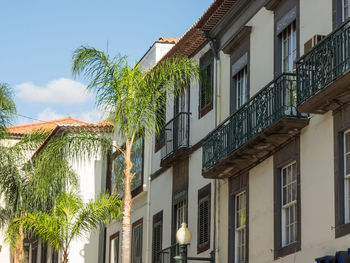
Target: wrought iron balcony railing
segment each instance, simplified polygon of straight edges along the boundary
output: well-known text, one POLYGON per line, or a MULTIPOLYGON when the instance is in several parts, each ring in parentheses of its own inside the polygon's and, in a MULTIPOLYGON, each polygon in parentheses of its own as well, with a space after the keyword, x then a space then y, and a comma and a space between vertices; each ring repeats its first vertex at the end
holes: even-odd
POLYGON ((154 260, 158 263, 174 263, 177 261, 173 258, 177 255, 179 255, 179 245, 177 244, 175 244, 171 246, 165 249, 164 249, 157 253, 157 258, 154 260))
POLYGON ((301 57, 297 62, 296 65, 298 79, 297 86, 297 104, 300 105, 306 101, 315 94, 325 88, 325 87, 348 71, 350 67, 350 20, 347 20, 312 49, 301 57))
POLYGON ((207 136, 203 145, 202 167, 203 173, 211 168, 227 157, 233 152, 258 135, 278 120, 284 117, 301 117, 296 108, 296 75, 292 73, 284 73, 267 85, 254 96, 245 104, 207 136))
POLYGON ((182 112, 178 114, 164 126, 164 145, 161 150, 161 157, 162 161, 171 156, 175 154, 179 149, 189 147, 189 119, 190 113, 182 112))

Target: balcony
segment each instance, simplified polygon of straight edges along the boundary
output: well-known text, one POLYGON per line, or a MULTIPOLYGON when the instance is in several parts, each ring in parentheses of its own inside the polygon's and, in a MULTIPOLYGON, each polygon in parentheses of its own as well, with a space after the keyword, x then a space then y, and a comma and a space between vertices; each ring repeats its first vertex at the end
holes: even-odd
POLYGON ((296 109, 296 75, 292 73, 284 73, 266 86, 255 95, 251 99, 207 136, 203 144, 202 169, 202 173, 205 178, 223 178, 232 176, 242 171, 250 168, 267 158, 269 156, 282 145, 300 132, 300 130, 308 124, 308 116, 298 113, 296 109))
POLYGON ((297 61, 297 73, 298 77, 297 90, 298 95, 297 108, 299 112, 308 113, 322 114, 330 110, 334 110, 350 101, 350 91, 349 87, 350 75, 350 20, 347 20, 339 27, 297 61))
POLYGON ((161 166, 164 167, 170 166, 172 162, 183 155, 188 153, 189 149, 189 121, 190 113, 182 112, 178 114, 164 126, 164 145, 161 150, 161 166))
POLYGON ((173 259, 176 255, 179 255, 179 245, 177 244, 175 244, 171 246, 165 249, 164 249, 157 253, 157 257, 155 260, 155 262, 160 263, 174 263, 177 261, 173 259))

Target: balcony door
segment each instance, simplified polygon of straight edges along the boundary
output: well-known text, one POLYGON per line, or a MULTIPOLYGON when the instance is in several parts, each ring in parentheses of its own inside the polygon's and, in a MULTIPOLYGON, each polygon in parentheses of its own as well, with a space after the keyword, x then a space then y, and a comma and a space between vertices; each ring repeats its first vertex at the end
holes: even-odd
POLYGON ((348 17, 349 19, 350 13, 350 0, 341 0, 342 2, 342 22, 344 22, 348 17))
POLYGON ((189 100, 189 89, 185 89, 187 90, 185 91, 175 98, 174 103, 174 111, 173 132, 173 136, 174 134, 173 141, 173 149, 177 149, 183 145, 187 145, 186 141, 188 137, 187 135, 188 129, 188 120, 187 116, 189 107, 188 108, 189 100))

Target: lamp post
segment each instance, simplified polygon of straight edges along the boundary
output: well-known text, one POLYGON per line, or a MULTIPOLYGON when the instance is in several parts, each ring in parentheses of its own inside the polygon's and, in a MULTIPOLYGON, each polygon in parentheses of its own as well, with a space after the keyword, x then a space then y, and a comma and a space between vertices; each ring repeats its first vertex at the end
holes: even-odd
POLYGON ((179 245, 179 255, 174 257, 175 260, 179 260, 183 263, 187 263, 188 260, 204 261, 208 261, 214 263, 215 263, 215 252, 213 251, 210 252, 210 258, 198 257, 187 257, 187 247, 190 243, 191 239, 191 233, 187 227, 187 223, 182 223, 176 234, 176 238, 177 242, 179 245))

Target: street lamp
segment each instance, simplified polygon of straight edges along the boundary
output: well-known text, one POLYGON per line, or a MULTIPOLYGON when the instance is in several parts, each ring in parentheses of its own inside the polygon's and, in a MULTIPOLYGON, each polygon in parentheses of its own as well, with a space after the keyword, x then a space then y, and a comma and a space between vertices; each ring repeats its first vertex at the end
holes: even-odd
POLYGON ((176 234, 176 238, 177 242, 179 245, 179 253, 180 255, 174 257, 175 260, 180 260, 184 263, 185 263, 189 260, 205 261, 209 261, 210 262, 215 263, 215 252, 213 251, 210 252, 210 258, 196 257, 187 257, 187 247, 190 243, 191 239, 191 233, 189 229, 188 230, 187 225, 186 223, 182 223, 176 234))

